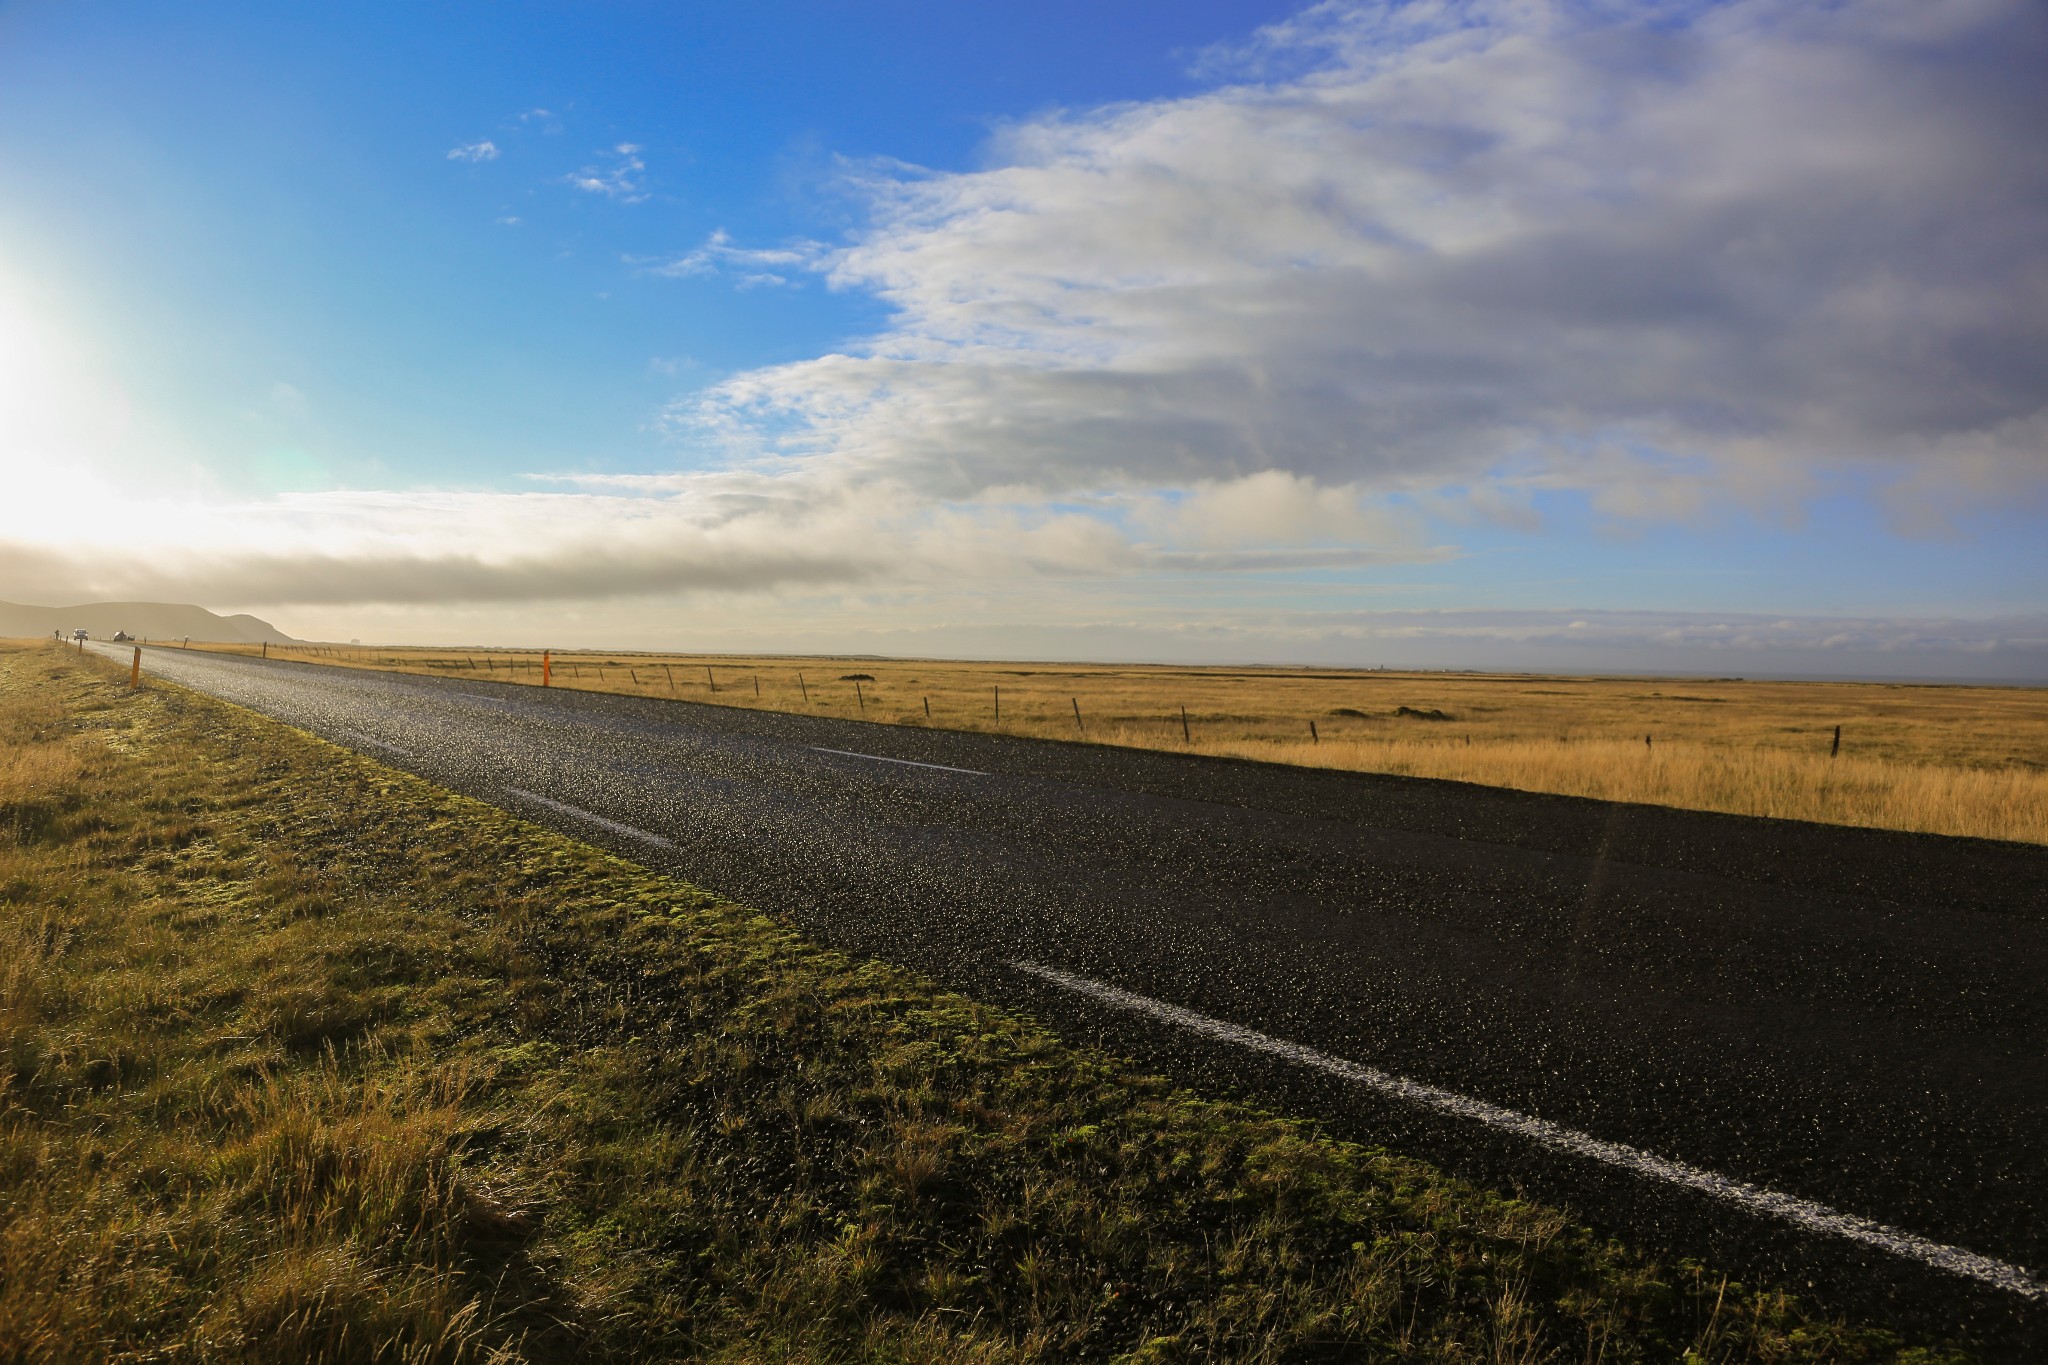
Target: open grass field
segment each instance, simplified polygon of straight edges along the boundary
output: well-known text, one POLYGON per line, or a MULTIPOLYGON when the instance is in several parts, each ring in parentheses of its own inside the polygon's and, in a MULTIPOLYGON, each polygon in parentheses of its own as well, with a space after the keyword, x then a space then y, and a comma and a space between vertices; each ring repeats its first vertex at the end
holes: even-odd
MULTIPOLYGON (((1179 750, 1323 767, 1445 778, 1526 790, 1821 822, 2048 843, 2048 689, 1269 669, 972 663, 908 660, 564 653, 555 655, 552 685, 875 720, 1179 750)), ((272 645, 270 655, 401 671, 539 683, 539 652, 272 645)), ((250 646, 206 646, 239 653, 259 652, 250 646)))
POLYGON ((777 922, 231 707, 158 683, 132 694, 115 668, 47 646, 0 648, 0 1359, 32 1361, 483 1361, 624 1360, 973 1362, 1383 1359, 1476 1362, 1946 1361, 1690 1264, 1660 1265, 1579 1229, 1553 1209, 1475 1189, 1401 1156, 1326 1140, 1304 1126, 1194 1096, 899 970, 819 950, 777 922))

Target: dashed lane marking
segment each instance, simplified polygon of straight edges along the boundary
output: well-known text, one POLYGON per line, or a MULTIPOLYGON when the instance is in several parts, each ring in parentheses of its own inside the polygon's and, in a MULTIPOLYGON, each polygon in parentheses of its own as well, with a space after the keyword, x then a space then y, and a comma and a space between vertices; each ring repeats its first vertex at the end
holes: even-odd
POLYGON ((671 850, 675 847, 672 842, 658 835, 600 816, 596 814, 524 789, 508 787, 504 791, 526 800, 542 805, 629 838, 671 850))
POLYGON ((972 775, 989 775, 983 770, 975 770, 938 764, 906 760, 818 746, 809 746, 813 751, 879 762, 972 775))
POLYGON ((1317 1069, 1391 1097, 1522 1136, 1547 1147, 1678 1186, 1814 1231, 1855 1241, 2034 1300, 2048 1300, 2048 1285, 2035 1278, 2026 1268, 1932 1240, 1800 1197, 1741 1181, 1622 1144, 1608 1142, 1568 1127, 1439 1087, 1405 1078, 1042 964, 1017 959, 1008 966, 1109 1006, 1177 1025, 1192 1032, 1317 1069))

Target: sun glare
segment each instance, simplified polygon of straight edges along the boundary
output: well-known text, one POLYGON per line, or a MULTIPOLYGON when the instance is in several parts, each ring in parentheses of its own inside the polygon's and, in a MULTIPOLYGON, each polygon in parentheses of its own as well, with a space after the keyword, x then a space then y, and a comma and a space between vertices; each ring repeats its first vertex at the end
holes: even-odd
POLYGON ((84 510, 107 513, 123 501, 104 471, 130 429, 128 400, 117 384, 95 372, 72 337, 43 310, 32 306, 6 272, 0 270, 0 434, 0 477, 7 495, 0 499, 0 525, 8 535, 46 542, 76 536, 75 518, 84 510))

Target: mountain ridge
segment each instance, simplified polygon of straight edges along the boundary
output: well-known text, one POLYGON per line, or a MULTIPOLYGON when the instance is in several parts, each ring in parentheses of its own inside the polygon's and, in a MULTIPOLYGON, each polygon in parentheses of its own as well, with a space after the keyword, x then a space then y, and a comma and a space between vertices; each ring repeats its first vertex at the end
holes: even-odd
POLYGON ((108 636, 119 630, 140 638, 198 640, 229 643, 288 643, 294 640, 264 620, 249 614, 220 615, 196 605, 154 602, 105 602, 56 607, 0 602, 0 637, 35 637, 60 632, 67 637, 81 627, 95 636, 108 636))

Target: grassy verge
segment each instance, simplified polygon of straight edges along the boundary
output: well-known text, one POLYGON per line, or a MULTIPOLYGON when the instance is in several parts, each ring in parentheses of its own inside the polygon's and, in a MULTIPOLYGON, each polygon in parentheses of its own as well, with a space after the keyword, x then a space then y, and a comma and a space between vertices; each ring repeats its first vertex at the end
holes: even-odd
POLYGON ((108 668, 48 648, 0 654, 0 1360, 418 1361, 689 1358, 725 1361, 1023 1362, 1061 1360, 1856 1361, 1938 1359, 1689 1264, 1660 1266, 1578 1229, 1550 1209, 1465 1186, 1411 1160, 1322 1139, 1300 1125, 1198 1098, 896 969, 821 951, 776 922, 241 711, 166 687, 129 694, 108 668))
MULTIPOLYGON (((1321 767, 1452 779, 1533 791, 1850 825, 2048 843, 2048 688, 1471 675, 1319 669, 994 664, 945 661, 564 653, 555 656, 552 686, 743 707, 1221 755, 1321 767)), ((533 684, 540 682, 540 653, 419 648, 271 646, 268 655, 366 668, 533 684)), ((255 654, 255 646, 209 646, 255 654)))

